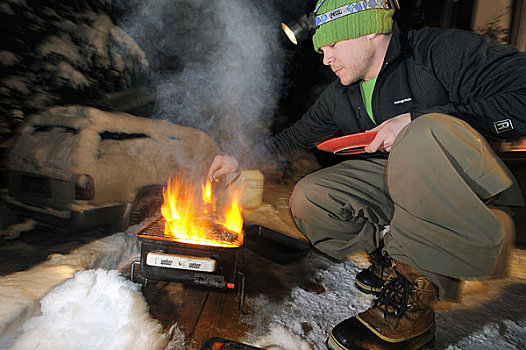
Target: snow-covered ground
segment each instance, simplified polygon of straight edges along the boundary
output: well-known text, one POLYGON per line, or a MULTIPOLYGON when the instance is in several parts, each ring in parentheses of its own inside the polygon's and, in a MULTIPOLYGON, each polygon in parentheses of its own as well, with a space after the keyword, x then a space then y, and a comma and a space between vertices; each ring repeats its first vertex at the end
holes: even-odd
MULTIPOLYGON (((139 255, 135 233, 138 227, 131 227, 127 231, 93 242, 66 255, 56 255, 31 269, 0 278, 0 349, 30 350, 35 349, 156 349, 184 349, 184 336, 175 323, 168 334, 163 333, 160 323, 149 315, 147 305, 138 285, 131 282, 120 273, 139 255)), ((351 260, 341 263, 335 263, 315 253, 310 253, 300 263, 310 267, 312 282, 323 287, 312 290, 295 286, 284 300, 276 301, 262 295, 250 296, 248 302, 258 317, 258 323, 253 325, 253 330, 243 341, 267 349, 301 350, 306 349, 323 349, 327 334, 336 323, 367 308, 372 299, 355 288, 353 280, 360 267, 351 260)), ((466 283, 461 304, 441 304, 437 313, 437 328, 436 349, 526 349, 526 305, 522 302, 526 294, 525 251, 515 249, 510 279, 466 283)))
MULTIPOLYGON (((368 308, 372 300, 370 296, 363 294, 354 287, 354 276, 362 269, 350 260, 340 264, 329 261, 315 254, 310 254, 306 259, 315 266, 315 274, 311 277, 324 287, 324 292, 317 291, 308 291, 301 288, 294 288, 287 300, 279 304, 273 303, 261 297, 254 300, 257 310, 261 310, 261 317, 266 321, 259 324, 270 324, 270 331, 275 337, 258 337, 268 330, 257 328, 245 341, 260 346, 283 343, 279 340, 290 338, 291 342, 284 345, 283 349, 325 349, 324 343, 328 333, 335 324, 368 308), (306 345, 300 346, 294 343, 294 335, 310 344, 311 348, 306 345)), ((481 282, 465 282, 462 303, 458 304, 441 303, 438 307, 436 319, 437 328, 435 349, 526 349, 526 306, 523 302, 526 292, 526 282, 524 270, 526 255, 523 250, 515 250, 510 278, 506 279, 481 282)))

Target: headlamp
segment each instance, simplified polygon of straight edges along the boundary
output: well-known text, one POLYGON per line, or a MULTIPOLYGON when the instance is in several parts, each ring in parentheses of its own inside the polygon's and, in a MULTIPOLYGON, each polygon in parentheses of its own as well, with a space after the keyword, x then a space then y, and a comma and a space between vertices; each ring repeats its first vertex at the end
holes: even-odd
POLYGON ((307 39, 310 35, 314 33, 316 28, 315 25, 314 13, 311 13, 308 17, 305 15, 294 21, 289 22, 288 24, 284 23, 281 24, 283 30, 291 42, 297 45, 298 43, 303 41, 307 39))
POLYGON ((398 10, 399 8, 398 0, 364 0, 351 3, 321 14, 316 14, 319 9, 325 0, 321 0, 316 7, 313 12, 308 15, 304 15, 298 19, 287 23, 282 23, 282 29, 292 43, 297 44, 303 41, 315 33, 316 30, 322 25, 336 19, 352 14, 366 10, 373 9, 391 9, 398 10))

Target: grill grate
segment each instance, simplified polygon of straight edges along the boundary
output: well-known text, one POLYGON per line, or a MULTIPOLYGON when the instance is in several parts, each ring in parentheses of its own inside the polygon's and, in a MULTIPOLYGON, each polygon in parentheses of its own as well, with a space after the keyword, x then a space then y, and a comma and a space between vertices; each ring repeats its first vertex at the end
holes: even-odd
MULTIPOLYGON (((206 235, 202 241, 197 244, 214 246, 237 247, 243 245, 243 233, 239 234, 222 229, 217 225, 211 225, 211 227, 202 227, 201 233, 206 235), (206 241, 210 241, 210 244, 207 244, 206 241)), ((160 240, 168 242, 188 243, 192 244, 192 242, 185 241, 184 239, 179 239, 171 235, 164 234, 164 230, 166 221, 161 215, 159 218, 138 232, 137 236, 142 239, 147 239, 160 240)))
POLYGON ((174 241, 173 237, 164 234, 165 219, 161 216, 152 222, 147 226, 138 232, 137 236, 142 238, 149 239, 156 239, 170 241, 174 241))

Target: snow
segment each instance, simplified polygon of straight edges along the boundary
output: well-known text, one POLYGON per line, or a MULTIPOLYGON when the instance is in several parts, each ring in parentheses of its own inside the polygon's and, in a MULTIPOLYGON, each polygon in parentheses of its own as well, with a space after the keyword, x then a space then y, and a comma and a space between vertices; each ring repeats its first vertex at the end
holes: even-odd
POLYGON ((268 334, 262 336, 255 342, 252 345, 266 349, 273 350, 290 349, 292 345, 294 350, 313 350, 312 346, 304 340, 299 336, 293 334, 284 327, 280 325, 276 324, 270 324, 268 334))
POLYGON ((26 0, 8 0, 7 2, 11 3, 12 4, 17 4, 21 6, 27 6, 27 4, 26 0))
POLYGON ((2 64, 5 66, 10 66, 18 62, 19 62, 19 57, 17 57, 17 55, 11 52, 4 50, 0 50, 0 64, 2 64))
POLYGON ((56 288, 41 300, 41 315, 33 317, 24 323, 21 334, 12 345, 12 350, 37 349, 67 349, 74 348, 79 350, 100 349, 160 349, 166 336, 162 334, 162 328, 160 324, 148 316, 147 305, 140 291, 140 286, 127 280, 115 270, 108 271, 101 269, 77 272, 74 277, 56 288))
POLYGON ((0 12, 5 13, 8 15, 15 15, 15 13, 10 6, 6 3, 0 3, 0 12))
POLYGON ((2 79, 2 85, 16 92, 26 94, 24 93, 29 93, 30 91, 27 85, 27 81, 25 77, 19 76, 12 76, 2 79))
MULTIPOLYGON (((14 144, 6 167, 11 171, 20 171, 47 176, 69 182, 77 174, 89 174, 97 185, 95 189, 95 201, 89 204, 99 207, 130 203, 142 187, 165 184, 171 173, 193 171, 196 176, 204 174, 215 155, 219 152, 216 145, 211 138, 199 130, 169 123, 165 121, 138 117, 121 113, 112 113, 89 107, 75 106, 49 108, 44 112, 28 117, 28 121, 20 131, 20 136, 14 144), (105 132, 146 135, 122 141, 108 140, 101 137, 105 132), (34 130, 46 126, 52 127, 38 132, 34 130), (79 130, 74 133, 67 131, 71 129, 79 130)), ((59 217, 65 215, 63 211, 66 204, 72 209, 89 209, 86 203, 65 203, 57 202, 52 205, 45 203, 39 204, 46 206, 45 211, 59 217)))
POLYGON ((0 278, 0 349, 7 349, 23 323, 29 318, 39 313, 39 301, 51 292, 53 288, 72 278, 77 271, 101 268, 109 270, 116 268, 118 264, 133 256, 138 254, 138 244, 133 231, 134 227, 130 227, 127 231, 98 240, 73 251, 67 255, 57 254, 53 255, 46 261, 26 271, 14 273, 0 278))
MULTIPOLYGON (((332 326, 344 319, 367 309, 373 298, 369 295, 359 292, 354 286, 354 276, 361 269, 349 260, 343 264, 335 263, 316 254, 310 254, 305 259, 304 265, 311 266, 314 271, 312 278, 315 285, 322 284, 322 289, 307 290, 299 287, 292 288, 289 297, 283 301, 278 303, 268 300, 262 296, 250 301, 254 303, 254 309, 263 311, 259 318, 264 320, 263 324, 269 324, 273 327, 278 327, 281 331, 285 330, 301 338, 315 349, 324 348, 324 342, 332 326)), ((261 346, 261 342, 265 343, 264 329, 257 329, 244 341, 251 342, 252 337, 263 337, 253 341, 253 345, 261 346)), ((285 349, 294 349, 290 343, 285 349)))
POLYGON ((48 55, 57 55, 61 57, 61 59, 67 59, 68 61, 77 65, 82 65, 87 66, 84 62, 84 60, 79 51, 79 47, 74 43, 71 37, 66 33, 59 33, 61 34, 49 36, 46 41, 40 45, 36 49, 38 54, 44 57, 48 55))
MULTIPOLYGON (((0 278, 0 349, 51 349, 68 349, 67 344, 75 344, 74 349, 146 349, 175 350, 184 349, 185 337, 175 322, 167 333, 163 334, 159 323, 150 316, 139 287, 123 276, 123 271, 129 271, 131 262, 139 259, 139 245, 135 234, 145 222, 120 233, 92 242, 65 255, 55 254, 34 268, 0 278)), ((372 297, 357 290, 354 285, 355 275, 368 264, 364 254, 358 254, 340 264, 312 251, 304 258, 286 265, 275 266, 273 273, 288 285, 289 294, 281 298, 275 298, 263 293, 248 295, 246 300, 256 317, 246 316, 241 320, 250 325, 252 330, 242 341, 269 350, 323 350, 328 332, 339 322, 368 308, 372 301, 372 297)), ((465 281, 460 304, 440 302, 437 306, 437 328, 435 348, 451 350, 490 349, 526 349, 526 304, 522 301, 526 294, 526 251, 514 248, 508 278, 485 281, 465 281)), ((265 203, 245 217, 247 223, 265 224, 294 236, 299 235, 291 227, 292 223, 287 205, 288 185, 268 183, 265 187, 265 203)), ((314 166, 306 154, 294 160, 295 174, 299 175, 312 171, 314 166)))
MULTIPOLYGON (((463 294, 463 301, 459 304, 440 303, 437 309, 437 328, 435 349, 526 349, 526 308, 522 300, 526 294, 526 281, 522 272, 525 255, 524 250, 515 250, 511 276, 506 279, 487 281, 467 282, 463 294)), ((258 324, 269 324, 270 333, 276 332, 275 342, 279 341, 278 334, 285 331, 312 345, 312 349, 320 350, 325 349, 324 343, 329 332, 337 323, 368 308, 372 300, 371 297, 358 291, 354 286, 354 277, 361 268, 349 259, 343 263, 331 262, 314 253, 305 258, 304 265, 313 265, 315 272, 311 278, 323 286, 323 290, 306 290, 302 288, 293 288, 288 298, 282 302, 273 302, 262 296, 250 301, 258 313, 258 324)), ((274 344, 264 334, 267 330, 255 324, 256 329, 243 340, 251 345, 274 344)), ((281 349, 300 349, 300 343, 291 342, 281 349)))
POLYGON ((0 82, 0 95, 6 108, 16 107, 27 113, 39 111, 55 104, 83 103, 103 100, 106 94, 130 88, 133 82, 148 71, 149 64, 143 51, 131 37, 114 23, 108 14, 112 6, 110 0, 99 0, 91 2, 57 3, 46 3, 32 2, 28 5, 25 0, 0 1, 0 12, 7 21, 7 34, 4 46, 0 52, 0 66, 7 68, 0 82))
POLYGON ((65 85, 69 84, 75 88, 80 89, 84 87, 88 87, 90 84, 89 80, 80 72, 72 66, 66 62, 60 62, 57 67, 56 74, 57 81, 59 81, 58 85, 65 85))
MULTIPOLYGON (((135 234, 139 228, 135 226, 125 231, 91 243, 66 255, 53 255, 46 261, 29 270, 0 278, 0 349, 26 350, 35 349, 158 349, 175 350, 184 348, 184 334, 174 324, 168 333, 163 334, 161 325, 148 314, 148 308, 140 291, 139 285, 128 280, 120 272, 138 258, 139 250, 135 234)), ((282 350, 316 350, 325 348, 324 343, 328 333, 335 324, 368 308, 372 300, 371 296, 359 292, 354 286, 354 278, 361 265, 357 259, 337 263, 313 252, 294 264, 308 267, 308 276, 292 276, 292 285, 301 279, 310 278, 314 287, 293 287, 284 300, 270 300, 266 295, 249 296, 247 302, 258 316, 251 332, 242 341, 265 349, 282 350)), ((466 283, 461 304, 440 304, 437 311, 436 349, 526 349, 526 306, 521 302, 526 293, 526 281, 523 268, 526 255, 523 250, 515 249, 510 278, 483 282, 474 281, 466 283)))

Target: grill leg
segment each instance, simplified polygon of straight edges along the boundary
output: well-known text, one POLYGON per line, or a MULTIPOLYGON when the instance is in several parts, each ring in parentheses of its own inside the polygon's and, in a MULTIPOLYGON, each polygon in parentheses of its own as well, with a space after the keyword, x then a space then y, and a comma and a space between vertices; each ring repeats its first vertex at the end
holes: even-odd
POLYGON ((135 266, 138 265, 140 266, 140 261, 133 261, 131 265, 131 271, 130 280, 133 282, 135 282, 135 266))
POLYGON ((238 307, 240 314, 245 314, 243 306, 244 306, 245 294, 245 274, 241 272, 237 271, 238 276, 240 280, 239 281, 238 298, 239 302, 238 307))

